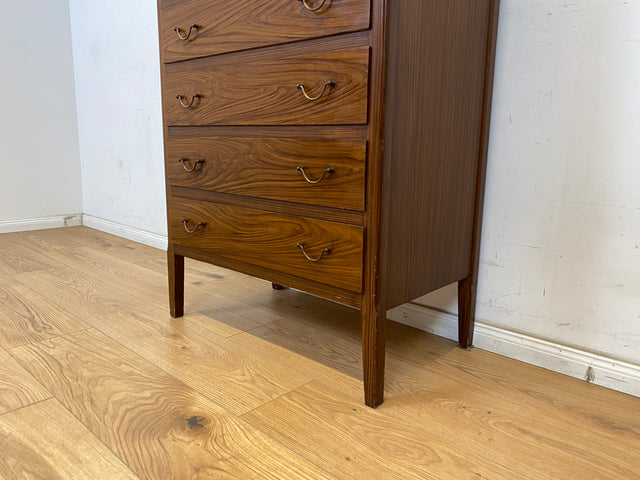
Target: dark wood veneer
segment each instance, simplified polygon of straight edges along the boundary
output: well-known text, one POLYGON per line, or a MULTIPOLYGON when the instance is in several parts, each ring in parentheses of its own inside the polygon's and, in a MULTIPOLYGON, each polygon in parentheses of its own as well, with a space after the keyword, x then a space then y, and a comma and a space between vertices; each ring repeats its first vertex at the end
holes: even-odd
POLYGON ((489 1, 449 0, 405 0, 402 8, 393 8, 389 14, 387 96, 383 199, 382 286, 385 307, 390 308, 468 276, 471 269, 470 249, 473 227, 485 73, 486 43, 477 40, 486 38, 489 25, 489 1))
POLYGON ((192 137, 188 136, 169 136, 167 140, 166 167, 167 179, 172 185, 263 198, 361 211, 364 211, 364 191, 366 148, 366 141, 351 141, 329 138, 320 139, 257 137, 231 138, 223 136, 192 137), (324 178, 320 183, 310 185, 297 167, 304 167, 304 172, 313 181, 324 178), (334 170, 328 174, 323 174, 328 167, 334 170))
POLYGON ((217 255, 280 271, 355 292, 362 291, 362 227, 295 216, 277 214, 261 210, 216 203, 196 202, 173 197, 169 207, 169 235, 171 243, 206 250, 217 255), (318 257, 324 248, 331 247, 331 252, 325 255, 323 260, 315 263, 307 260, 298 246, 301 242, 310 257, 318 257), (188 233, 182 222, 183 218, 188 221, 188 228, 192 230, 201 223, 205 224, 193 233, 188 233))
POLYGON ((260 199, 238 195, 196 189, 192 189, 174 185, 169 188, 171 197, 180 197, 197 201, 203 201, 251 208, 256 206, 262 210, 277 213, 285 212, 290 215, 296 215, 339 223, 351 224, 360 226, 364 226, 364 217, 362 212, 325 207, 317 205, 312 206, 301 203, 297 203, 272 200, 264 198, 260 199))
MULTIPOLYGON (((267 280, 284 286, 291 285, 302 291, 354 307, 360 308, 363 294, 338 288, 332 285, 323 284, 295 275, 285 273, 281 271, 267 268, 214 254, 209 251, 190 247, 186 247, 176 244, 173 249, 178 261, 186 256, 193 259, 213 264, 249 275, 267 280)), ((182 316, 182 313, 174 316, 182 316)))
MULTIPOLYGON (((272 0, 266 1, 244 0, 159 0, 159 7, 161 11, 160 40, 165 62, 173 62, 186 59, 231 52, 265 46, 275 45, 369 29, 370 0, 340 0, 332 1, 317 14, 307 11, 299 0, 272 0), (187 30, 192 23, 200 26, 189 41, 180 40, 173 28, 180 27, 187 30)), ((313 0, 319 4, 320 0, 313 0)))
POLYGON ((362 47, 322 52, 300 53, 298 48, 287 46, 283 50, 240 62, 228 63, 224 57, 211 57, 166 65, 164 74, 163 103, 165 121, 169 126, 186 125, 267 125, 364 124, 367 120, 367 87, 369 47, 362 47), (328 88, 318 101, 309 101, 298 86, 302 84, 311 98, 321 95, 326 82, 335 82, 334 86, 328 88), (191 108, 185 108, 176 97, 182 95, 188 105, 194 94, 200 95, 191 108))

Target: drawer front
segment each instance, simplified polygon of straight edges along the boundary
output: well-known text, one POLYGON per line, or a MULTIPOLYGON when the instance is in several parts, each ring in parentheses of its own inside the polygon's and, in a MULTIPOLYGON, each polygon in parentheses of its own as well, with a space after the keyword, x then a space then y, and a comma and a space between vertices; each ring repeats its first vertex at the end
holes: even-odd
POLYGON ((311 9, 323 5, 317 11, 306 9, 301 0, 160 0, 160 41, 165 63, 270 45, 276 45, 306 39, 316 38, 368 29, 370 22, 370 0, 325 0, 304 0, 311 9))
POLYGON ((283 215, 247 208, 171 197, 169 204, 169 233, 172 243, 205 250, 213 254, 293 275, 356 292, 362 292, 362 257, 363 231, 361 227, 313 219, 283 215), (311 261, 304 257, 304 253, 315 260, 322 255, 318 261, 311 261), (331 251, 322 253, 328 247, 331 251), (196 232, 188 233, 187 228, 196 232), (304 251, 297 244, 302 244, 304 251))
POLYGON ((166 144, 166 163, 167 183, 171 185, 240 195, 362 211, 364 207, 364 193, 366 142, 341 140, 276 138, 189 137, 169 135, 166 144))
POLYGON ((324 125, 365 124, 367 120, 369 46, 342 50, 310 53, 292 54, 285 51, 259 55, 237 56, 233 59, 213 57, 166 65, 163 90, 163 102, 166 124, 170 126, 203 125, 303 125, 320 124, 324 125), (306 98, 305 93, 312 98, 319 97, 316 101, 306 98))

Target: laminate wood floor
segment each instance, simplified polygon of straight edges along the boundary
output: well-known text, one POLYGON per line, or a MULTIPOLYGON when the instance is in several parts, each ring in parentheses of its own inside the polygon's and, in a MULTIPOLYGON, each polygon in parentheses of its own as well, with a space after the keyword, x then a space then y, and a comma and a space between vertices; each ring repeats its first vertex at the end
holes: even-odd
POLYGON ((357 479, 550 479, 640 479, 640 399, 479 350, 463 351, 453 342, 389 321, 385 404, 373 411, 362 403, 359 312, 293 290, 273 291, 269 283, 209 265, 187 260, 185 317, 176 320, 169 317, 165 252, 84 227, 0 234, 0 479, 357 479))

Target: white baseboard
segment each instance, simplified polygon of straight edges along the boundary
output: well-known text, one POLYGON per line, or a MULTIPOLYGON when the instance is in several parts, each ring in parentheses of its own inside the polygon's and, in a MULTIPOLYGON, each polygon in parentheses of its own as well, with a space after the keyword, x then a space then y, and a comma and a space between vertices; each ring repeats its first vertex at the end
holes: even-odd
POLYGON ((70 226, 78 226, 82 224, 82 215, 78 213, 66 215, 27 219, 4 221, 0 221, 0 233, 9 233, 14 232, 38 230, 56 228, 60 228, 70 226))
POLYGON ((82 225, 134 241, 163 250, 166 250, 168 246, 168 240, 166 236, 161 235, 149 232, 125 225, 119 223, 85 214, 82 214, 82 225))
MULTIPOLYGON (((502 329, 476 321, 474 335, 474 346, 495 353, 580 379, 618 391, 640 397, 640 366, 620 361, 603 356, 502 329)), ((387 317, 391 320, 457 341, 458 324, 456 315, 440 312, 415 304, 405 304, 387 312, 387 317)))

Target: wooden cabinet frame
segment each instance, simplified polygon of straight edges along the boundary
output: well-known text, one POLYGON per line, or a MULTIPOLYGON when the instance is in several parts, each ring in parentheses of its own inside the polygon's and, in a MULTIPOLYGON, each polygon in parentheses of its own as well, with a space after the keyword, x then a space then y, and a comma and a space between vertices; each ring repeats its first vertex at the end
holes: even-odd
MULTIPOLYGON (((176 221, 170 222, 168 255, 171 316, 182 316, 184 311, 184 256, 202 260, 361 308, 365 403, 375 408, 383 402, 386 310, 452 283, 458 283, 460 345, 466 348, 472 346, 478 265, 487 155, 499 0, 332 0, 315 15, 328 15, 329 9, 357 5, 361 23, 362 5, 370 1, 370 27, 364 31, 360 24, 346 32, 320 37, 292 38, 274 32, 271 45, 234 37, 229 51, 210 41, 212 51, 195 50, 191 61, 186 53, 171 50, 165 31, 168 24, 162 10, 178 0, 159 0, 165 112, 171 111, 165 104, 175 96, 176 75, 167 84, 165 72, 221 61, 233 65, 264 54, 275 60, 294 54, 367 46, 370 52, 366 122, 356 115, 343 124, 316 124, 289 116, 281 123, 264 110, 254 126, 249 115, 236 122, 224 116, 181 118, 179 124, 172 124, 173 114, 165 118, 165 139, 179 132, 205 137, 298 139, 311 143, 336 138, 357 143, 367 142, 364 209, 331 208, 331 202, 317 205, 259 195, 249 196, 179 185, 172 173, 167 180, 167 202, 170 219, 175 198, 187 198, 205 208, 207 202, 346 224, 364 229, 362 248, 362 289, 348 289, 257 265, 252 262, 175 241, 176 221), (197 118, 215 118, 204 123, 197 118)), ((248 1, 225 2, 243 8, 248 1)))

